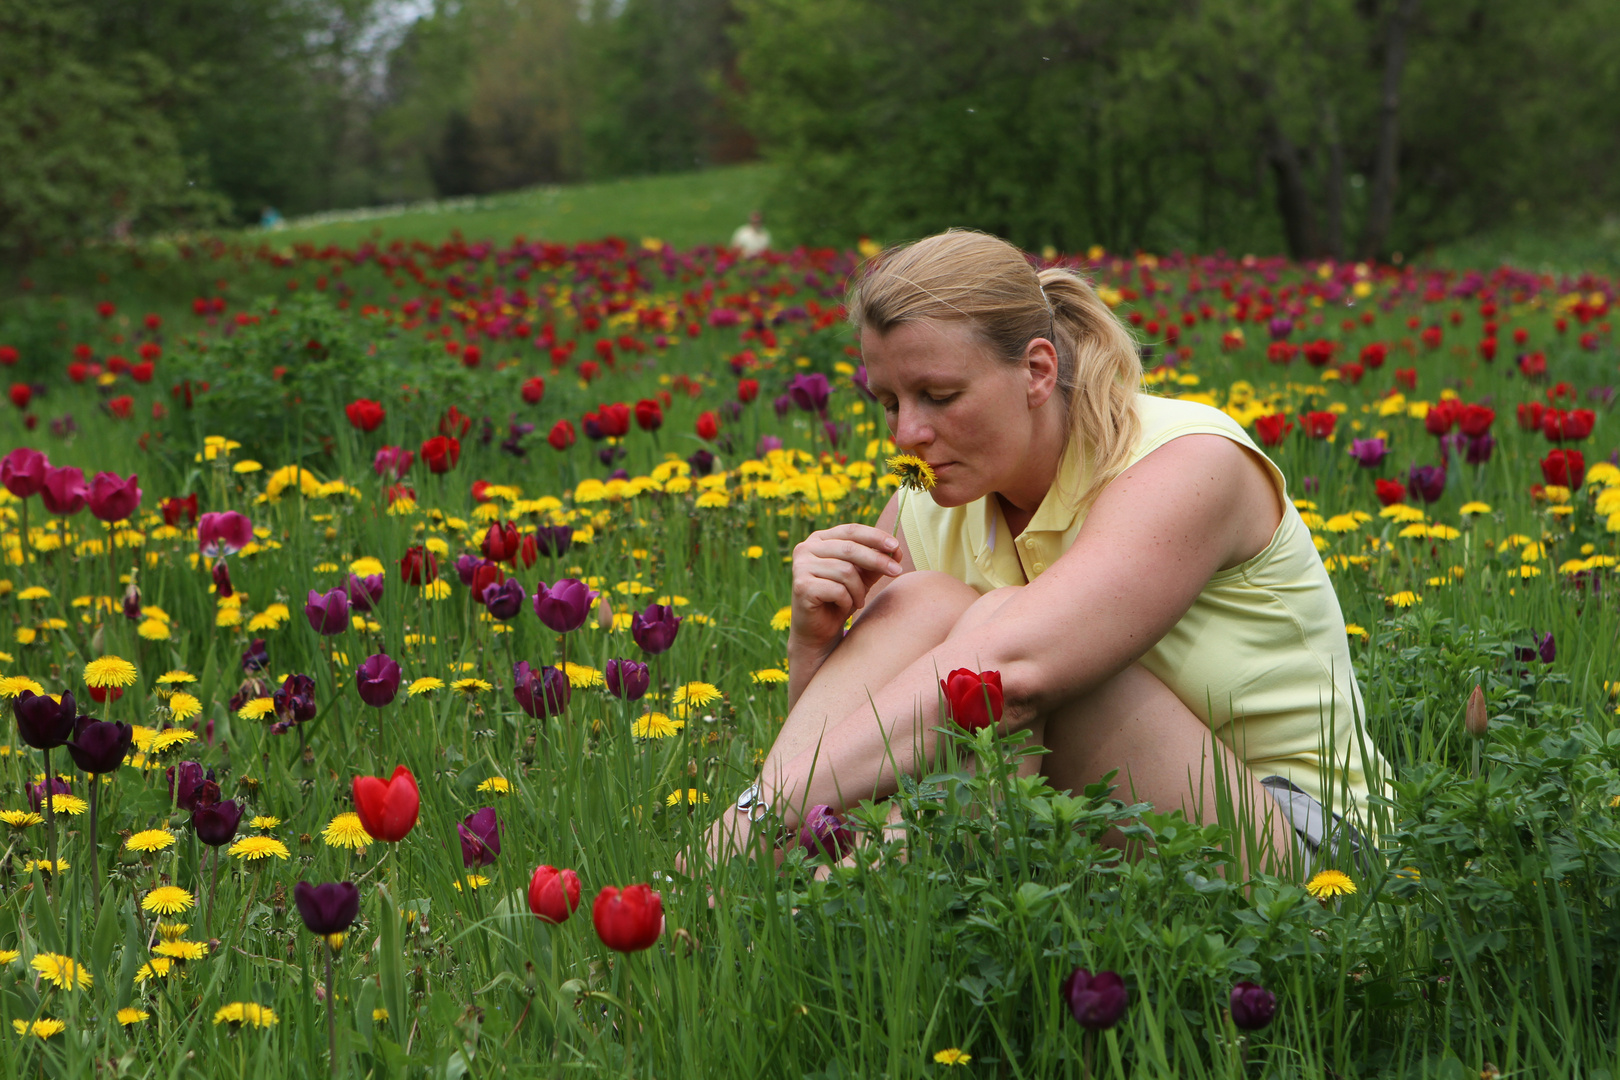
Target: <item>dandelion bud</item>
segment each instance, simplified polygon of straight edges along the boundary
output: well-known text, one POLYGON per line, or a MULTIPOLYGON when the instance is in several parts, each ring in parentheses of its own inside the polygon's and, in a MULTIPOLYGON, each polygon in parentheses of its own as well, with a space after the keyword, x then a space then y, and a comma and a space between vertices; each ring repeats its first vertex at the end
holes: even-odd
POLYGON ((596 621, 599 628, 610 631, 613 627, 614 613, 607 595, 603 594, 599 598, 596 608, 596 621))
POLYGON ((1465 712, 1465 729, 1470 736, 1477 739, 1482 739, 1486 736, 1488 728, 1488 719, 1486 703, 1482 688, 1476 685, 1468 699, 1465 712))

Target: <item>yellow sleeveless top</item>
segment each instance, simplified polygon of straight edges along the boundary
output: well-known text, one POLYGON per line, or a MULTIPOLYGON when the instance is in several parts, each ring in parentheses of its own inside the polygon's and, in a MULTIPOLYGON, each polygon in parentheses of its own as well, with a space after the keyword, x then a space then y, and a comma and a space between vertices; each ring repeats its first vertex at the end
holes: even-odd
MULTIPOLYGON (((1142 432, 1131 465, 1174 438, 1192 434, 1220 434, 1261 455, 1283 500, 1285 513, 1268 546, 1248 561, 1213 575, 1184 617, 1140 660, 1258 776, 1282 775, 1335 813, 1355 814, 1365 826, 1369 783, 1381 786, 1388 767, 1362 729, 1363 701, 1352 668, 1345 623, 1334 589, 1310 534, 1287 494, 1284 476, 1229 415, 1206 405, 1142 394, 1136 399, 1142 432)), ((1086 518, 1072 503, 1089 482, 1090 466, 1075 441, 1061 463, 1057 480, 1022 533, 1012 537, 993 494, 959 507, 942 508, 925 496, 908 495, 901 510, 901 530, 917 569, 946 572, 981 592, 1034 580, 1072 545, 1086 518)))

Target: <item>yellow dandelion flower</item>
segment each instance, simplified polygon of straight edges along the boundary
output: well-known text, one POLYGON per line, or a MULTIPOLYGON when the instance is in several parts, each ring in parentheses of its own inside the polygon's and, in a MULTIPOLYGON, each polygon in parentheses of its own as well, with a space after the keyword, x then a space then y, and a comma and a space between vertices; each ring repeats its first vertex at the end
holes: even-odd
POLYGON ((1365 640, 1369 638, 1369 633, 1366 629, 1359 625, 1354 623, 1347 623, 1345 628, 1347 635, 1358 636, 1365 640))
POLYGON ((500 795, 509 795, 513 787, 507 778, 500 776, 493 776, 480 783, 475 790, 481 793, 492 793, 500 795))
POLYGON ((896 477, 903 488, 916 491, 930 491, 936 484, 937 478, 931 467, 925 460, 910 454, 898 454, 887 459, 886 464, 891 473, 896 477))
POLYGON ((441 600, 449 597, 452 591, 448 582, 438 579, 422 587, 422 591, 425 598, 431 600, 441 600))
POLYGON ((702 707, 720 699, 721 694, 717 687, 705 682, 690 682, 676 688, 672 698, 672 704, 694 707, 702 707))
POLYGON ((953 1047, 938 1051, 933 1055, 933 1059, 936 1063, 949 1066, 964 1066, 972 1060, 971 1055, 957 1048, 953 1047))
POLYGON ((115 656, 104 656, 91 661, 85 667, 83 675, 86 685, 95 688, 126 687, 135 681, 137 673, 134 664, 115 656))
POLYGON ((26 860, 23 866, 23 873, 27 875, 37 870, 46 875, 60 872, 71 868, 71 864, 66 859, 58 859, 54 864, 49 860, 38 860, 31 858, 26 860))
POLYGON ((50 598, 51 594, 50 590, 41 586, 30 586, 16 593, 17 599, 27 601, 50 598))
POLYGON ((777 668, 766 668, 752 672, 752 681, 757 684, 778 684, 787 682, 790 674, 777 668))
POLYGON ((790 629, 791 623, 791 607, 783 606, 771 618, 770 625, 773 630, 786 631, 790 629))
POLYGON ((152 641, 160 641, 169 639, 171 635, 171 629, 168 623, 158 619, 145 619, 137 626, 137 633, 142 639, 152 641))
POLYGON ((257 720, 274 713, 274 702, 272 697, 262 697, 248 701, 239 709, 237 714, 240 718, 250 720, 257 720))
POLYGON ((416 697, 443 688, 445 684, 444 680, 436 677, 429 676, 416 679, 410 685, 407 690, 408 697, 416 697))
POLYGON ((155 681, 160 685, 172 685, 193 683, 197 681, 197 677, 181 669, 172 669, 161 676, 155 681))
POLYGON ((158 957, 141 966, 136 972, 135 981, 139 984, 154 978, 165 978, 174 973, 175 969, 174 961, 168 958, 158 957))
POLYGON ((660 739, 675 734, 685 726, 685 720, 673 720, 663 713, 651 712, 640 717, 633 725, 632 733, 635 738, 660 739))
POLYGON ((492 684, 482 679, 470 677, 456 680, 451 684, 451 689, 464 694, 470 697, 478 693, 487 692, 493 689, 492 684))
POLYGON ((1542 572, 1540 567, 1530 564, 1523 564, 1517 570, 1517 575, 1524 579, 1540 576, 1542 572))
POLYGON ((88 804, 84 799, 69 794, 53 793, 44 800, 54 812, 77 816, 84 814, 88 808, 88 804))
POLYGON ((194 906, 195 900, 190 891, 171 885, 159 887, 150 891, 142 901, 143 910, 165 916, 181 913, 194 906))
POLYGON ((184 721, 200 714, 202 710, 202 705, 199 699, 191 694, 184 692, 176 692, 170 697, 169 704, 170 712, 177 721, 184 721))
POLYGON ((758 545, 751 545, 746 548, 744 553, 746 558, 751 559, 758 559, 762 557, 764 553, 764 549, 758 545))
POLYGON ((1422 597, 1409 589, 1395 593, 1385 598, 1386 602, 1393 606, 1405 608, 1421 601, 1422 597))
POLYGON ((9 810, 0 811, 0 823, 19 831, 33 825, 41 824, 44 820, 42 816, 33 811, 9 810))
POLYGON ((214 1025, 227 1023, 237 1026, 251 1026, 255 1028, 267 1028, 278 1023, 279 1019, 271 1008, 249 1002, 233 1002, 217 1010, 213 1018, 214 1025))
POLYGON ((365 848, 373 842, 373 838, 366 832, 357 814, 353 812, 345 812, 335 816, 322 833, 322 837, 328 846, 359 850, 365 848))
POLYGON ((385 1008, 378 1007, 373 1009, 372 1018, 374 1022, 386 1022, 389 1018, 389 1011, 385 1008))
POLYGON ((247 861, 258 861, 272 856, 284 860, 290 858, 290 852, 282 842, 271 837, 259 836, 249 836, 239 840, 228 849, 229 854, 247 861))
POLYGON ((0 698, 10 699, 20 696, 23 690, 29 690, 38 695, 44 695, 44 687, 33 679, 26 676, 12 676, 0 678, 0 698))
POLYGON ((70 958, 61 954, 41 952, 35 955, 29 964, 42 978, 60 989, 72 990, 77 989, 88 989, 93 983, 92 975, 79 964, 70 958))
POLYGON ((1459 513, 1465 516, 1490 513, 1492 508, 1489 504, 1479 501, 1469 501, 1459 508, 1459 513))
MULTIPOLYGON (((468 891, 474 891, 490 884, 491 879, 483 875, 477 874, 470 874, 466 876, 466 885, 468 891)), ((452 882, 459 891, 463 890, 462 882, 452 882)))
POLYGON ((182 962, 199 960, 207 956, 209 949, 205 943, 190 941, 164 941, 156 946, 153 951, 155 955, 182 962))
POLYGON ((124 849, 139 852, 151 852, 167 849, 175 843, 175 835, 167 830, 159 829, 151 829, 135 833, 125 842, 124 849))
MULTIPOLYGON (((184 728, 166 728, 154 734, 150 742, 147 752, 155 754, 192 741, 196 741, 198 737, 195 732, 184 728)), ((190 697, 190 695, 178 694, 174 697, 190 697)))
POLYGON ((189 929, 190 925, 186 923, 177 923, 159 922, 157 928, 162 941, 179 941, 189 929))
POLYGON ((571 661, 566 663, 566 674, 571 687, 577 689, 584 689, 604 684, 604 676, 602 671, 588 665, 577 664, 571 661))
POLYGON ((378 558, 370 556, 363 556, 351 562, 349 566, 349 572, 362 577, 386 574, 386 567, 378 558))
POLYGON ((281 824, 281 820, 277 817, 269 815, 258 815, 251 819, 249 823, 251 827, 263 829, 273 829, 277 827, 281 824))
POLYGON ((20 952, 16 950, 0 950, 0 966, 8 966, 20 958, 20 952))
POLYGON ((1354 882, 1344 872, 1334 869, 1328 869, 1320 872, 1311 878, 1306 887, 1311 896, 1320 900, 1355 894, 1356 890, 1354 882))
POLYGON ((690 788, 683 790, 678 788, 665 798, 666 805, 672 807, 679 805, 684 798, 687 805, 697 805, 701 803, 707 804, 710 800, 710 796, 706 793, 701 792, 695 788, 690 788))
POLYGON ((149 1019, 150 1015, 147 1011, 133 1007, 124 1007, 117 1011, 116 1018, 120 1024, 127 1027, 135 1024, 142 1023, 149 1019))
POLYGON ((216 614, 216 628, 228 628, 240 625, 242 621, 242 615, 240 609, 235 607, 221 607, 216 614))
POLYGON ((31 1022, 20 1019, 14 1019, 11 1024, 18 1035, 31 1034, 42 1040, 47 1039, 64 1031, 66 1026, 64 1022, 58 1019, 50 1018, 41 1018, 31 1022))

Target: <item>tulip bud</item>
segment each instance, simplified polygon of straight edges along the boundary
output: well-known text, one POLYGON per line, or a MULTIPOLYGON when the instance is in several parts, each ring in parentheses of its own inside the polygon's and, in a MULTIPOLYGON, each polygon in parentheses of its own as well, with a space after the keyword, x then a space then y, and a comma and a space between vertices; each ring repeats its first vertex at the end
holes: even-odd
POLYGON ((1486 701, 1481 687, 1476 685, 1468 699, 1465 712, 1465 729, 1470 736, 1477 739, 1485 738, 1488 728, 1488 719, 1486 701))
POLYGON ((605 630, 611 630, 613 627, 614 613, 607 594, 601 594, 596 609, 596 621, 599 628, 605 630))

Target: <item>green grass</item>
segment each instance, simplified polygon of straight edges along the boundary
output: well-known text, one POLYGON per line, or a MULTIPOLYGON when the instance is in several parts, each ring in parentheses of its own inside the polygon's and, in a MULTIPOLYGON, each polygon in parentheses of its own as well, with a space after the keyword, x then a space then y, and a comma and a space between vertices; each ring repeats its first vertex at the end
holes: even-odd
POLYGON ((275 245, 302 242, 351 246, 370 240, 384 242, 399 238, 437 243, 458 233, 470 240, 490 239, 500 243, 520 235, 532 240, 573 242, 617 236, 633 241, 653 237, 679 247, 725 243, 752 211, 760 207, 772 174, 769 165, 749 164, 685 173, 546 187, 465 200, 466 207, 409 209, 363 220, 299 220, 271 233, 250 230, 242 234, 244 239, 262 238, 275 245))

